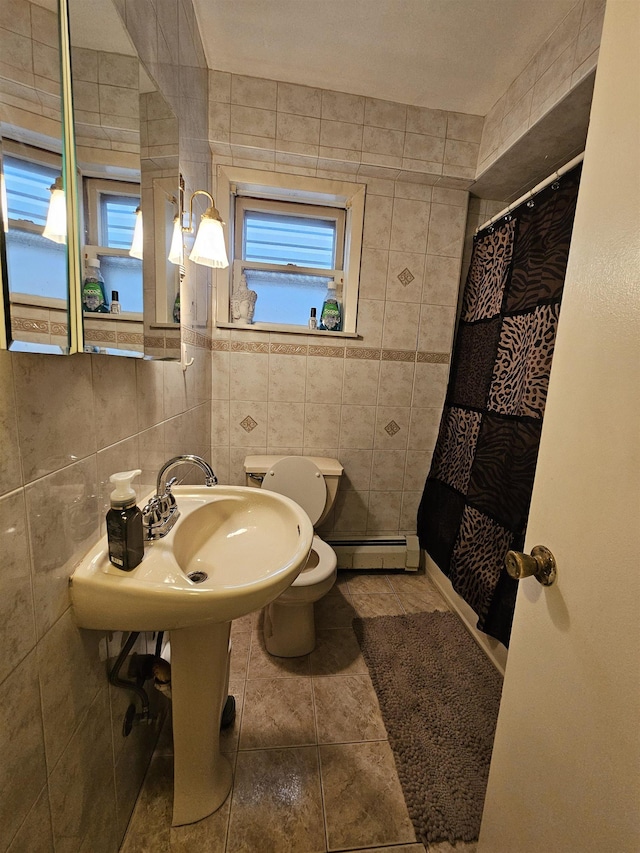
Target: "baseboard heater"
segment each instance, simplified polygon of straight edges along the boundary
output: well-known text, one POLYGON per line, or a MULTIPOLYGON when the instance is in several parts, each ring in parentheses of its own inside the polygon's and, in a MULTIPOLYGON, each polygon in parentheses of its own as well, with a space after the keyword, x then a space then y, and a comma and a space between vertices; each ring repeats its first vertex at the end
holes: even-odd
POLYGON ((420 550, 417 536, 413 535, 399 536, 372 536, 364 537, 356 535, 329 535, 324 538, 337 554, 339 569, 367 570, 374 569, 390 569, 412 571, 417 571, 420 565, 420 550))

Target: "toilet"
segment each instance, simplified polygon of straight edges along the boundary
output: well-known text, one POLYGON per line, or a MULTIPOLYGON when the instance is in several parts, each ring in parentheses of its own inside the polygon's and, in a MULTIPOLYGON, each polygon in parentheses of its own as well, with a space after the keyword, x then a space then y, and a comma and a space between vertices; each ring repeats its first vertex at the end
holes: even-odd
MULTIPOLYGON (((314 603, 324 596, 334 584, 337 576, 337 559, 334 550, 318 536, 314 534, 311 552, 306 564, 294 582, 264 609, 264 635, 267 651, 275 656, 290 657, 305 655, 312 651, 315 645, 314 603)), ((244 465, 247 485, 275 491, 292 499, 305 510, 315 529, 323 522, 334 504, 343 467, 336 459, 321 457, 257 455, 245 457, 244 465)))

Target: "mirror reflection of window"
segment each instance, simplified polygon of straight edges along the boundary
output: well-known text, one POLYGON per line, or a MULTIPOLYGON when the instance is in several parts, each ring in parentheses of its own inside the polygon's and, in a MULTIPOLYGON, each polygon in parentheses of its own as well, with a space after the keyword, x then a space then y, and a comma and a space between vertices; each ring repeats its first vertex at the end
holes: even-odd
POLYGON ((51 197, 51 187, 60 175, 60 168, 8 155, 3 158, 4 177, 9 227, 6 238, 7 263, 10 273, 10 294, 21 294, 67 300, 66 265, 66 245, 49 240, 43 236, 51 197))
POLYGON ((100 262, 100 271, 104 279, 107 298, 110 305, 113 292, 117 293, 122 312, 143 313, 142 260, 130 256, 129 251, 132 244, 136 221, 136 212, 140 204, 140 189, 139 184, 103 179, 84 178, 85 217, 87 241, 84 249, 86 262, 90 258, 97 258, 100 262))

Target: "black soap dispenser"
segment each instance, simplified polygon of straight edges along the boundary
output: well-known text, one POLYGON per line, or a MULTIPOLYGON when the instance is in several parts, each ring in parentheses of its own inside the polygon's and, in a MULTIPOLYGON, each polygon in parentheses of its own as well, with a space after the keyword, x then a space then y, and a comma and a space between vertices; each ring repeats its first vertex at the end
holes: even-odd
POLYGON ((111 507, 106 516, 107 533, 110 563, 124 571, 132 571, 142 560, 144 553, 142 514, 136 503, 136 495, 131 485, 132 480, 142 473, 140 469, 112 474, 109 480, 117 486, 111 495, 111 507))

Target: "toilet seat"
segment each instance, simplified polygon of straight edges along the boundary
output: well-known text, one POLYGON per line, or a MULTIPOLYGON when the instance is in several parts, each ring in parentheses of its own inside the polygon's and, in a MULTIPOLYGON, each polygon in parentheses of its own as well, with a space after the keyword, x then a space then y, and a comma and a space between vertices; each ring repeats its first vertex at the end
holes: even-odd
POLYGON ((284 457, 273 464, 265 474, 262 484, 262 488, 281 494, 292 499, 304 509, 314 526, 323 513, 326 503, 327 490, 324 478, 316 464, 307 457, 300 457, 291 456, 284 457))
POLYGON ((293 587, 306 587, 321 583, 328 579, 336 569, 337 563, 337 558, 334 550, 325 542, 316 535, 314 535, 310 554, 308 562, 297 577, 292 584, 293 587), (317 556, 319 561, 314 565, 309 565, 313 558, 314 551, 317 556))

